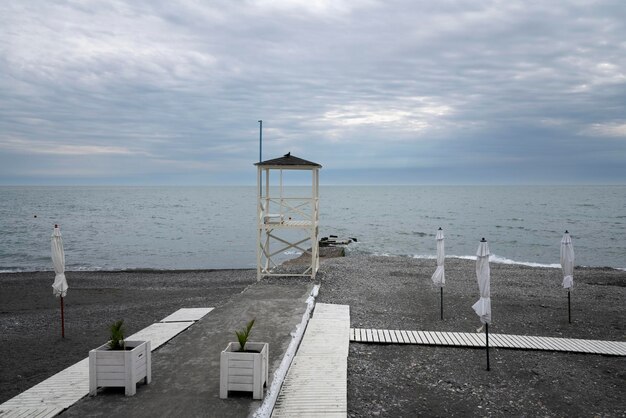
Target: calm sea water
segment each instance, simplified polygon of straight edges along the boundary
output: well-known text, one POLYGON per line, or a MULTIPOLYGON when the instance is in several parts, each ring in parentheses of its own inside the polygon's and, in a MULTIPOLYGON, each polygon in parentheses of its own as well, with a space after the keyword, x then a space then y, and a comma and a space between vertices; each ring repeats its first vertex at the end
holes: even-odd
MULTIPOLYGON (((578 265, 626 268, 626 186, 482 186, 462 187, 418 186, 333 186, 321 188, 320 205, 321 236, 333 234, 343 237, 356 237, 358 242, 349 246, 349 251, 357 253, 434 258, 436 248, 434 236, 438 227, 442 227, 446 236, 446 256, 473 257, 482 236, 488 239, 494 262, 558 266, 560 238, 567 228, 572 236, 578 265)), ((174 269, 249 268, 256 266, 255 235, 256 188, 243 187, 0 187, 0 272, 43 270, 51 270, 50 237, 54 223, 60 224, 63 232, 67 270, 110 270, 134 268, 174 269)))

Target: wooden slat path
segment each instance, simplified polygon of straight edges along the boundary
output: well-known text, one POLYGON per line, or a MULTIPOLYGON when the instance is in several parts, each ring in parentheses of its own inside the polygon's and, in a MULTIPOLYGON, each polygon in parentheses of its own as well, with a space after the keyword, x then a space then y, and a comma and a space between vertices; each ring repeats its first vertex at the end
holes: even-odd
MULTIPOLYGON (((626 356, 626 342, 546 337, 503 334, 489 334, 490 347, 535 350, 560 351, 621 356, 626 356)), ((485 333, 470 333, 425 331, 387 330, 356 328, 350 328, 350 341, 367 343, 404 344, 437 345, 446 346, 485 347, 485 333)))
MULTIPOLYGON (((0 417, 5 418, 43 418, 56 416, 89 393, 89 359, 86 358, 43 381, 0 405, 0 417)), ((180 318, 193 316, 198 319, 181 322, 160 322, 153 324, 126 338, 128 340, 150 340, 152 352, 189 327, 214 308, 202 308, 206 313, 200 317, 200 311, 194 309, 190 310, 182 309, 167 317, 163 321, 171 317, 180 318)))
POLYGON ((161 322, 155 323, 126 338, 129 341, 150 341, 152 351, 161 346, 171 339, 185 330, 195 323, 195 321, 187 321, 183 322, 175 322, 163 323, 161 322))
POLYGON ((89 374, 88 357, 36 385, 17 396, 0 405, 0 417, 54 417, 89 393, 89 374))
POLYGON ((160 321, 161 322, 178 322, 193 321, 197 321, 212 311, 215 308, 181 308, 175 312, 160 321))
POLYGON ((271 417, 347 417, 347 361, 350 338, 349 305, 334 305, 317 303, 313 315, 309 322, 302 340, 281 389, 271 417))

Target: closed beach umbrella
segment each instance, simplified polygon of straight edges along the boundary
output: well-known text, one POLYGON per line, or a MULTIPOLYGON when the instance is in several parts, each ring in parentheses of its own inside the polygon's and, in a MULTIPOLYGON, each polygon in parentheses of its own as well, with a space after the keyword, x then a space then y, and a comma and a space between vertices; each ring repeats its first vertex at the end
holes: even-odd
POLYGON ((490 370, 489 360, 488 324, 489 325, 491 321, 490 279, 489 252, 488 242, 483 238, 480 242, 477 252, 476 272, 480 295, 480 298, 472 307, 485 327, 486 335, 487 370, 490 370))
POLYGON ((563 271, 564 278, 562 284, 565 289, 573 289, 573 276, 575 256, 572 242, 568 231, 566 231, 561 241, 560 254, 560 261, 563 271))
POLYGON ((445 284, 445 276, 444 263, 445 259, 444 240, 444 235, 442 229, 443 228, 439 228, 436 235, 437 247, 437 267, 431 279, 436 286, 440 287, 440 304, 441 319, 443 319, 443 288, 445 284))
POLYGON ((432 276, 433 283, 439 287, 443 287, 445 284, 445 276, 444 265, 445 257, 444 240, 444 236, 443 232, 441 228, 439 228, 436 235, 437 247, 437 266, 436 270, 432 276))
POLYGON ((564 288, 568 290, 568 315, 569 323, 571 323, 571 303, 570 292, 573 287, 573 281, 574 261, 575 259, 573 245, 568 231, 566 230, 561 242, 560 253, 560 261, 564 276, 562 284, 564 288))
POLYGON ((491 320, 490 280, 489 249, 487 241, 483 238, 480 243, 477 253, 476 272, 480 294, 480 298, 472 307, 478 316, 483 324, 489 324, 491 320))
POLYGON ((52 260, 55 273, 55 279, 52 286, 53 290, 53 294, 57 297, 60 297, 61 307, 62 338, 64 335, 64 313, 63 298, 67 295, 68 286, 64 272, 65 268, 65 258, 62 238, 59 226, 55 225, 52 236, 51 243, 52 260))

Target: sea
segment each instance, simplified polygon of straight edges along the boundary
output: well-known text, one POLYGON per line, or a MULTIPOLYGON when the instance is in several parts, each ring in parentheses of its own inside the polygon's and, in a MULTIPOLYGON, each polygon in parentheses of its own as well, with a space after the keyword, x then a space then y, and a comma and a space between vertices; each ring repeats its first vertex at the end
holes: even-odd
MULTIPOLYGON (((347 246, 347 254, 436 258, 436 230, 441 227, 445 236, 446 257, 473 259, 481 238, 488 239, 492 262, 559 268, 560 242, 565 230, 570 231, 576 255, 576 265, 626 269, 626 186, 320 186, 320 237, 332 235, 357 240, 347 246)), ((256 186, 204 187, 123 187, 117 186, 69 187, 1 186, 0 191, 0 273, 52 270, 50 240, 54 225, 60 225, 64 243, 67 270, 194 269, 256 268, 256 186)), ((278 256, 284 258, 296 257, 300 251, 291 247, 278 256)), ((293 187, 292 192, 310 196, 310 189, 293 187)))

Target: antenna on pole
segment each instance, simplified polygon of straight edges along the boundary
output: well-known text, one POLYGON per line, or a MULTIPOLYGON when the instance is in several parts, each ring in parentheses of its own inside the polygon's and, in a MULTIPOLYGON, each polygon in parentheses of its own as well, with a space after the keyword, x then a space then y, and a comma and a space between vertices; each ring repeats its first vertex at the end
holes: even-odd
POLYGON ((259 122, 259 162, 262 162, 262 129, 263 121, 261 120, 257 121, 259 122))

